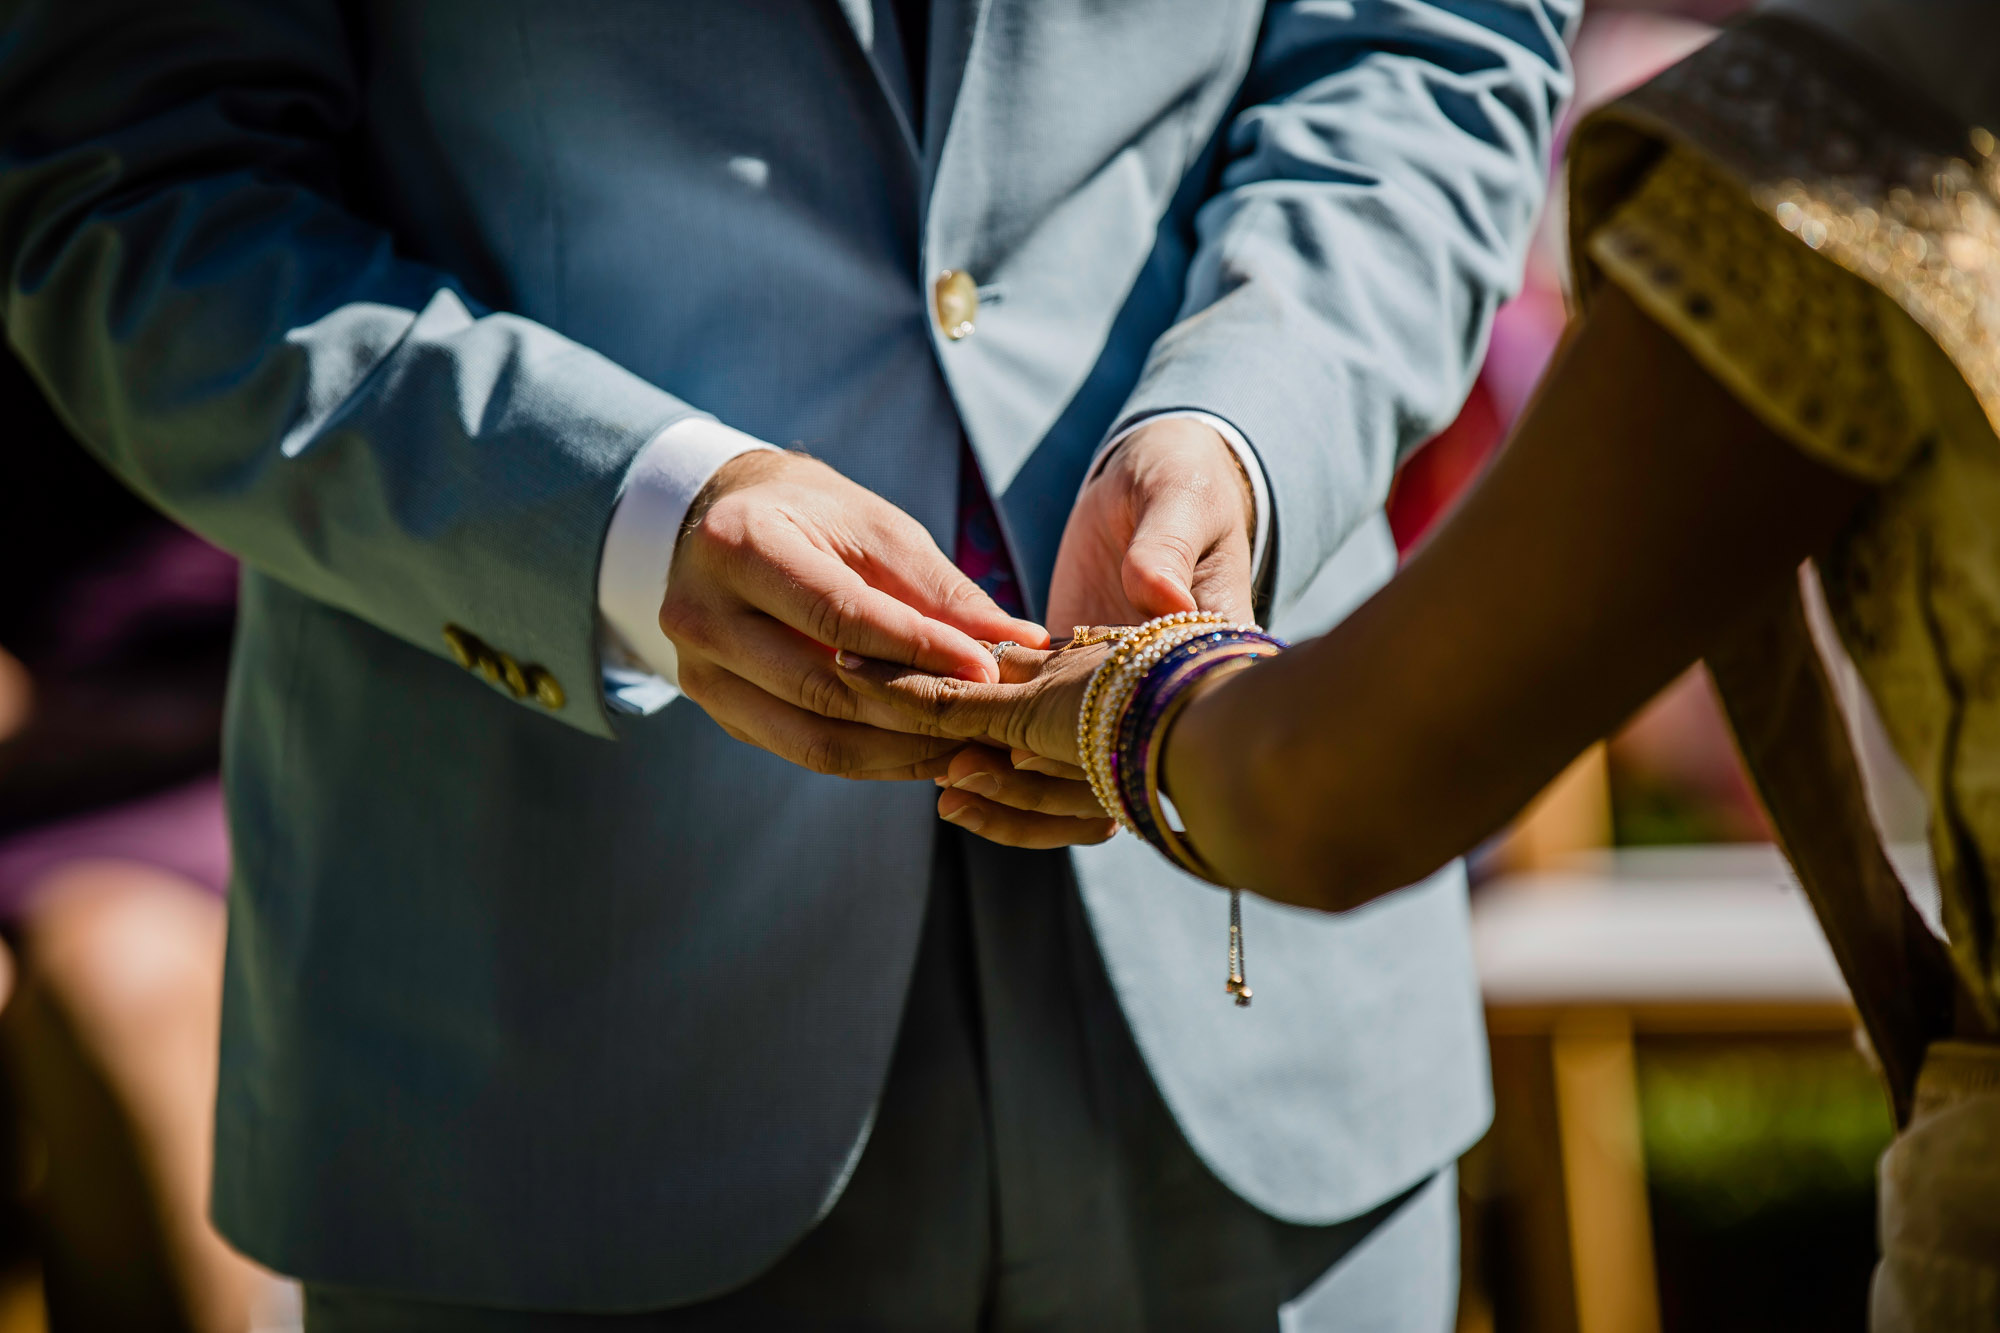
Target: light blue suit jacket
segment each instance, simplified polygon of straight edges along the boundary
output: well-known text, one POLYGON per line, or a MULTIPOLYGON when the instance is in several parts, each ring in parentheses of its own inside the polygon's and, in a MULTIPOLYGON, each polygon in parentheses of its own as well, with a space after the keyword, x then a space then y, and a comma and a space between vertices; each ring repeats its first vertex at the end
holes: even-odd
MULTIPOLYGON (((182 0, 0 2, 0 245, 7 335, 81 437, 134 486, 249 565, 226 751, 236 853, 219 1112, 215 1215, 251 1255, 308 1278, 485 1303, 617 1309, 692 1300, 754 1275, 821 1214, 862 1142, 894 1034, 932 863, 932 790, 818 778, 728 739, 692 705, 620 719, 602 708, 593 595, 599 547, 631 457, 663 427, 695 411, 818 454, 951 540, 960 432, 977 452, 1028 588, 1039 595, 1085 463, 1109 430, 1140 411, 1193 406, 1234 422, 1263 459, 1276 498, 1275 626, 1313 633, 1385 578, 1393 560, 1379 512, 1397 456, 1453 415, 1520 264, 1542 188, 1573 0, 937 0, 921 137, 867 0, 182 0), (445 656, 448 621, 555 675, 568 699, 554 711, 485 686, 445 656), (984 291, 976 334, 948 344, 926 316, 929 275, 971 271, 984 291)), ((1343 919, 1246 906, 1257 1007, 1238 1011, 1221 992, 1224 901, 1126 840, 1077 858, 1092 922, 1144 1054, 1195 1148, 1237 1191, 1282 1218, 1322 1222, 1358 1213, 1448 1161, 1483 1130, 1488 1101, 1460 878, 1450 874, 1343 919)))

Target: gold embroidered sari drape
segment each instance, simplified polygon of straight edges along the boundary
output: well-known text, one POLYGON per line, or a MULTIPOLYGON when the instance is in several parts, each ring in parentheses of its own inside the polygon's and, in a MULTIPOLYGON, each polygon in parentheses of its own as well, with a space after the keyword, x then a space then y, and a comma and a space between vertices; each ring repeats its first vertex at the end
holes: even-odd
MULTIPOLYGON (((1878 488, 1818 567, 1834 623, 1900 754, 1925 790, 1948 945, 1934 941, 1896 882, 1869 821, 1850 745, 1792 594, 1711 662, 1747 762, 1849 979, 1905 1129, 1882 1164, 1884 1261, 1876 1277, 1872 1316, 1877 1331, 2000 1329, 2000 992, 2000 434, 2000 161, 1993 136, 1822 28, 1787 16, 1758 16, 1581 125, 1570 150, 1570 230, 1580 299, 1610 281, 1624 290, 1770 428, 1821 462, 1878 488)), ((1963 8, 1937 40, 2000 40, 2000 4, 1987 14, 1963 8)), ((1924 24, 1927 6, 1908 6, 1907 23, 1924 24)))

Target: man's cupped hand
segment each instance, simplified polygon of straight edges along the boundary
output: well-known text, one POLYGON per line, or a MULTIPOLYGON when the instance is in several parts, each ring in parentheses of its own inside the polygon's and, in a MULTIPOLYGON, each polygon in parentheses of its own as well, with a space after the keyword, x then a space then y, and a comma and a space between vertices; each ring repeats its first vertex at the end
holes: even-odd
MULTIPOLYGON (((1211 426, 1195 418, 1170 417, 1144 423, 1124 438, 1093 472, 1073 506, 1058 553, 1050 596, 1048 623, 1064 636, 1075 626, 1135 624, 1178 611, 1213 611, 1247 623, 1254 612, 1252 542, 1256 518, 1252 489, 1229 443, 1211 426)), ((1026 749, 999 749, 990 744, 965 750, 940 778, 939 814, 962 828, 1008 846, 1045 847, 1101 842, 1114 831, 1072 763, 1026 749)), ((1046 703, 1039 694, 1023 693, 1018 706, 1026 710, 1046 703)), ((1004 735, 1005 719, 990 723, 1004 735)))
POLYGON ((896 730, 896 713, 855 693, 834 667, 839 650, 966 681, 995 682, 1000 678, 991 650, 979 642, 1012 640, 1038 649, 1049 641, 1040 626, 1009 616, 948 560, 921 524, 902 510, 824 464, 800 454, 758 450, 726 462, 700 494, 677 540, 659 624, 679 655, 679 687, 729 734, 818 773, 863 779, 912 779, 942 776, 962 742, 896 730))
MULTIPOLYGON (((794 453, 756 452, 725 463, 699 497, 679 538, 659 623, 680 654, 680 687, 730 734, 819 773, 869 779, 934 779, 941 788, 938 813, 961 828, 1005 845, 1044 848, 1100 842, 1115 830, 1069 759, 941 735, 854 674, 855 659, 986 686, 1007 679, 988 645, 1007 640, 1038 651, 1050 643, 1043 628, 1006 614, 946 558, 920 524, 892 504, 813 459, 794 453)), ((1178 611, 1207 610, 1248 621, 1253 606, 1252 534, 1255 517, 1248 481, 1224 437, 1198 419, 1170 418, 1141 425, 1100 462, 1073 506, 1054 568, 1049 620, 1055 626, 1131 624, 1178 611)), ((1019 665, 1035 675, 1038 652, 1019 665)))

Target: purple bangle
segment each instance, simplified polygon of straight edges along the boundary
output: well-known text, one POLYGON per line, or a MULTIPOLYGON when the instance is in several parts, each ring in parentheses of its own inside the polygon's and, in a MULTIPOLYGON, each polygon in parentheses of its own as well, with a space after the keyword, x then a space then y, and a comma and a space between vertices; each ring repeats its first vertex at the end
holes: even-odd
POLYGON ((1158 715, 1157 700, 1159 676, 1150 671, 1142 686, 1153 682, 1154 690, 1135 689, 1133 698, 1121 725, 1112 753, 1112 770, 1117 792, 1135 830, 1145 840, 1157 846, 1160 840, 1151 804, 1145 797, 1143 751, 1134 742, 1147 734, 1158 715))
POLYGON ((1136 803, 1151 808, 1152 800, 1147 782, 1151 753, 1158 743, 1161 721, 1179 697, 1200 680, 1231 661, 1270 655, 1260 645, 1239 641, 1215 646, 1176 665, 1176 669, 1164 672, 1146 700, 1139 724, 1125 742, 1120 758, 1124 769, 1126 789, 1136 803))
MULTIPOLYGON (((1121 795, 1137 810, 1144 812, 1144 819, 1134 819, 1143 831, 1153 827, 1155 805, 1148 784, 1151 756, 1158 739, 1159 723, 1177 699, 1198 681, 1229 662, 1267 655, 1254 649, 1225 645, 1204 654, 1188 663, 1159 689, 1149 704, 1143 722, 1121 757, 1125 770, 1121 795)), ((1155 834, 1150 840, 1159 846, 1161 839, 1155 834)))
POLYGON ((1189 659, 1189 644, 1203 644, 1204 652, 1229 636, 1230 631, 1216 631, 1192 639, 1171 649, 1133 685, 1116 720, 1108 758, 1110 784, 1126 822, 1148 842, 1158 842, 1150 811, 1141 789, 1133 787, 1133 772, 1128 761, 1132 739, 1145 714, 1151 693, 1171 670, 1171 665, 1189 659))
MULTIPOLYGON (((1126 720, 1142 716, 1149 722, 1157 717, 1161 696, 1175 693, 1186 684, 1179 679, 1178 672, 1187 665, 1223 649, 1233 649, 1239 646, 1265 646, 1281 651, 1286 645, 1271 636, 1254 631, 1224 630, 1200 637, 1175 647, 1153 665, 1135 687, 1127 707, 1126 720)), ((1121 731, 1120 741, 1130 741, 1137 727, 1127 727, 1121 731)))
POLYGON ((1134 686, 1118 719, 1109 764, 1113 788, 1136 830, 1146 836, 1151 823, 1149 803, 1143 795, 1143 766, 1135 769, 1131 762, 1135 737, 1158 716, 1153 704, 1162 687, 1182 665, 1241 637, 1241 631, 1220 630, 1192 638, 1168 651, 1134 686))
POLYGON ((1218 652, 1231 656, 1240 655, 1236 649, 1263 645, 1282 650, 1283 645, 1266 634, 1230 630, 1213 633, 1177 646, 1151 667, 1135 687, 1121 720, 1119 736, 1120 748, 1129 751, 1135 740, 1145 735, 1157 720, 1161 710, 1188 682, 1182 677, 1187 669, 1218 652))
POLYGON ((1153 665, 1135 688, 1121 717, 1112 758, 1112 773, 1117 793, 1136 831, 1151 844, 1164 850, 1167 843, 1155 819, 1156 808, 1148 783, 1152 750, 1158 740, 1158 723, 1179 696, 1206 675, 1230 661, 1271 656, 1287 645, 1266 633, 1231 630, 1205 635, 1176 646, 1153 665))

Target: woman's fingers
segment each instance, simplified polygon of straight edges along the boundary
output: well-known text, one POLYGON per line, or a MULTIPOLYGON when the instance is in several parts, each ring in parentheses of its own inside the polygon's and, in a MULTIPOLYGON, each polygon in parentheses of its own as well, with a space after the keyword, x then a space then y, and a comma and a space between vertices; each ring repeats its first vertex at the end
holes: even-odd
POLYGON ((991 685, 950 679, 842 652, 834 660, 842 678, 858 697, 895 706, 909 730, 923 734, 983 741, 1001 748, 1030 751, 1072 766, 1077 762, 1077 715, 1093 669, 1104 658, 1101 650, 1049 653, 1009 649, 1002 659, 1003 672, 1010 676, 1034 663, 1034 676, 1018 684, 991 685))
POLYGON ((969 832, 1003 845, 1039 850, 1100 843, 1109 839, 1117 830, 1116 822, 1107 817, 1084 818, 1032 813, 1013 808, 966 791, 949 789, 941 793, 938 804, 939 816, 969 832))
POLYGON ((1016 685, 987 685, 961 681, 843 652, 834 659, 841 677, 858 696, 892 707, 910 731, 925 735, 966 739, 1000 739, 994 730, 1008 722, 1017 707, 1026 703, 1027 687, 1016 685))
POLYGON ((1000 683, 1009 685, 1030 683, 1039 678, 1054 652, 1033 648, 1017 643, 998 652, 996 656, 1000 683))
POLYGON ((1024 812, 1073 818, 1102 819, 1106 813, 1086 782, 1018 770, 1007 755, 988 747, 970 746, 951 758, 945 773, 935 780, 944 789, 966 792, 1024 812))

